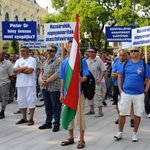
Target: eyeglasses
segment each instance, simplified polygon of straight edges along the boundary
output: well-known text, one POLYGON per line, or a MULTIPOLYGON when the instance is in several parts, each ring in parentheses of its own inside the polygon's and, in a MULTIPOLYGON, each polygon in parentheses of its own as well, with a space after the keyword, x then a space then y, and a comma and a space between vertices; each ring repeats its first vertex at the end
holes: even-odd
POLYGON ((131 50, 131 54, 133 52, 139 52, 139 50, 131 50))
POLYGON ((89 51, 90 53, 94 53, 94 51, 89 51))
POLYGON ((51 49, 47 49, 47 52, 55 52, 55 51, 51 49))
POLYGON ((86 54, 84 55, 88 55, 90 54, 86 54))
POLYGON ((27 50, 20 50, 20 52, 25 52, 27 50))

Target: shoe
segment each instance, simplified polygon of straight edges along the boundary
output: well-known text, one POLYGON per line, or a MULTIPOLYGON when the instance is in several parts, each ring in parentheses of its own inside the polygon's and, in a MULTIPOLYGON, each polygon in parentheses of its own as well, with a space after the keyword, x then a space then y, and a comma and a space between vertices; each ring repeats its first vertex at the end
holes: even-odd
POLYGON ((115 124, 119 124, 119 120, 118 118, 115 122, 115 124))
POLYGON ((104 101, 106 100, 102 101, 102 104, 105 106, 107 106, 107 103, 104 101))
POLYGON ((17 110, 19 111, 14 112, 14 114, 20 114, 21 112, 21 110, 17 110))
POLYGON ((118 139, 116 140, 122 139, 123 135, 123 132, 118 132, 117 135, 114 136, 114 138, 118 139))
POLYGON ((5 117, 4 113, 0 112, 0 119, 6 118, 5 117))
POLYGON ((113 101, 113 98, 111 96, 110 101, 113 101))
POLYGON ((95 114, 95 112, 90 110, 89 112, 85 113, 85 115, 88 115, 95 114))
POLYGON ((114 101, 112 104, 113 105, 115 105, 114 101))
POLYGON ((150 118, 150 114, 147 114, 147 117, 150 118))
POLYGON ((100 112, 96 114, 95 117, 100 117, 104 116, 104 114, 100 112))
POLYGON ((11 101, 8 101, 8 104, 11 104, 11 101))
POLYGON ((54 126, 53 131, 54 132, 56 132, 60 130, 59 126, 54 126))
POLYGON ((130 121, 130 126, 133 127, 134 127, 134 120, 132 118, 130 121))
POLYGON ((52 127, 45 124, 41 125, 43 126, 39 126, 39 129, 48 129, 52 128, 52 127))
POLYGON ((137 142, 138 140, 137 133, 134 132, 132 136, 132 140, 133 142, 137 142))
POLYGON ((44 99, 39 100, 42 101, 44 101, 44 99))

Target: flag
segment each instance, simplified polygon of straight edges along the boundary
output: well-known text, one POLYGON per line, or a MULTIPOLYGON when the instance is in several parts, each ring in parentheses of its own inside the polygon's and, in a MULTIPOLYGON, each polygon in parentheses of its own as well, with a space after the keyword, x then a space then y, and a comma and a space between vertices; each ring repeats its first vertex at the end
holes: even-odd
POLYGON ((76 15, 76 24, 73 41, 71 50, 68 64, 66 76, 65 81, 65 90, 67 91, 66 96, 64 102, 65 106, 63 112, 62 124, 63 128, 67 130, 68 128, 69 123, 73 120, 76 114, 78 103, 78 96, 79 78, 79 28, 78 15, 76 15))

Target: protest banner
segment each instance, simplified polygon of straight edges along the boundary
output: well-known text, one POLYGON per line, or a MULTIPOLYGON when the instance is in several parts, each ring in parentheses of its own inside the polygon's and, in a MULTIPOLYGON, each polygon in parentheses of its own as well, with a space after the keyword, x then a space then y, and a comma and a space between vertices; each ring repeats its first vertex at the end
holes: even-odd
POLYGON ((132 42, 122 42, 122 49, 127 49, 132 47, 132 42))
POLYGON ((56 23, 44 24, 44 42, 47 43, 66 43, 70 40, 73 40, 74 33, 76 22, 67 22, 63 23, 56 23))
POLYGON ((36 41, 37 39, 37 33, 36 22, 34 21, 25 21, 27 22, 19 21, 20 22, 12 21, 7 21, 9 22, 3 21, 2 24, 2 39, 5 40, 15 40, 20 41, 25 40, 23 41, 27 40, 36 41))
POLYGON ((106 42, 131 42, 132 38, 132 29, 136 28, 134 27, 136 26, 113 26, 111 27, 106 27, 106 42))
POLYGON ((28 49, 47 49, 48 48, 47 44, 44 43, 44 35, 37 35, 37 40, 35 41, 23 41, 23 46, 26 46, 30 48, 28 49))

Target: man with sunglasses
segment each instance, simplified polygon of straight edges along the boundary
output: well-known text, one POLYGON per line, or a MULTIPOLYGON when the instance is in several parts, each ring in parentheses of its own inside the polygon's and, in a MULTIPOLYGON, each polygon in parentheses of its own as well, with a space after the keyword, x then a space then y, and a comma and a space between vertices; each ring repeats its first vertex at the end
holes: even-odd
POLYGON ((44 124, 41 126, 39 126, 39 129, 48 129, 52 128, 52 117, 54 114, 53 131, 54 132, 60 131, 59 130, 60 122, 60 118, 61 104, 59 100, 60 94, 60 80, 62 80, 58 77, 61 65, 61 60, 55 57, 55 55, 57 51, 57 47, 54 45, 50 45, 48 49, 47 50, 47 54, 49 55, 49 59, 45 60, 45 61, 42 65, 42 70, 39 77, 41 83, 41 87, 44 100, 46 116, 46 120, 44 124))
POLYGON ((121 66, 118 72, 118 83, 119 91, 121 96, 121 100, 118 104, 120 113, 119 116, 119 132, 113 137, 117 139, 117 140, 122 138, 123 136, 123 129, 125 122, 126 115, 129 115, 131 106, 133 102, 133 105, 135 118, 134 119, 134 129, 132 137, 132 141, 135 142, 139 141, 138 140, 137 133, 141 118, 142 114, 144 110, 144 97, 148 90, 150 85, 150 69, 148 65, 146 63, 146 68, 144 68, 143 61, 139 59, 139 48, 135 46, 131 48, 131 58, 126 65, 125 67, 124 64, 121 66), (145 78, 148 79, 148 82, 144 91, 144 80, 145 78), (122 79, 124 75, 125 77, 122 87, 122 79), (123 91, 122 89, 123 87, 123 91))
POLYGON ((105 73, 106 69, 104 64, 102 60, 101 59, 96 57, 97 51, 98 50, 94 47, 91 47, 90 51, 89 52, 89 59, 87 61, 88 67, 90 71, 93 75, 95 79, 96 83, 95 95, 93 99, 92 100, 88 100, 88 102, 90 106, 90 111, 85 114, 86 115, 88 115, 95 114, 94 109, 94 104, 99 108, 98 113, 94 116, 97 117, 102 117, 104 115, 102 111, 102 92, 101 94, 102 89, 100 88, 103 88, 101 82, 102 79, 105 73))

